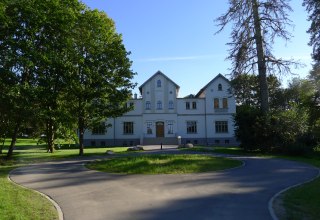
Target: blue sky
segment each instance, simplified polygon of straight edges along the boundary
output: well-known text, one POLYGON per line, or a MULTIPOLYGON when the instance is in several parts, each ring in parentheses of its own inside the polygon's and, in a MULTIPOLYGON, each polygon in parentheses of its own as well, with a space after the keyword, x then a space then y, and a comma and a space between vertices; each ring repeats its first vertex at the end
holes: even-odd
MULTIPOLYGON (((187 95, 196 93, 219 73, 226 75, 230 72, 230 61, 225 60, 228 54, 229 47, 225 45, 230 39, 230 27, 217 35, 213 34, 218 30, 214 20, 228 9, 228 0, 122 0, 81 0, 92 9, 98 9, 105 12, 115 21, 117 32, 122 34, 124 44, 127 50, 131 52, 130 58, 133 62, 132 70, 137 73, 134 80, 139 86, 156 72, 160 70, 180 86, 179 98, 187 95)), ((294 73, 303 78, 307 75, 311 67, 311 47, 307 45, 310 37, 306 32, 310 23, 306 21, 307 15, 301 0, 291 0, 291 6, 294 10, 290 15, 295 27, 287 29, 292 33, 293 37, 290 42, 276 41, 274 48, 274 54, 278 57, 298 59, 307 66, 296 70, 292 69, 294 73)), ((285 86, 292 76, 281 76, 280 78, 285 86)), ((139 94, 136 88, 134 92, 139 94)))

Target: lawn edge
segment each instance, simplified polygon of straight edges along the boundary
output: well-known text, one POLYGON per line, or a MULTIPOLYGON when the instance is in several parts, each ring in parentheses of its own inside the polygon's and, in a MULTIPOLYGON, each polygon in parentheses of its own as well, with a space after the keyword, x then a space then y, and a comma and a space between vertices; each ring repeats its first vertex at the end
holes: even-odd
POLYGON ((320 168, 316 167, 312 165, 310 165, 318 170, 318 174, 313 178, 304 182, 296 184, 292 186, 290 186, 280 191, 271 197, 271 198, 268 203, 268 206, 269 212, 273 220, 279 220, 279 219, 276 214, 273 206, 274 202, 280 195, 289 190, 303 185, 311 182, 317 179, 318 178, 320 178, 320 168))
POLYGON ((39 191, 35 190, 31 188, 26 187, 17 183, 11 179, 11 172, 12 174, 15 170, 21 168, 19 167, 11 170, 10 170, 7 176, 8 181, 12 183, 18 187, 29 190, 38 194, 39 194, 45 198, 50 202, 52 203, 58 213, 58 219, 60 220, 64 220, 64 215, 62 210, 58 203, 52 198, 49 196, 39 191))

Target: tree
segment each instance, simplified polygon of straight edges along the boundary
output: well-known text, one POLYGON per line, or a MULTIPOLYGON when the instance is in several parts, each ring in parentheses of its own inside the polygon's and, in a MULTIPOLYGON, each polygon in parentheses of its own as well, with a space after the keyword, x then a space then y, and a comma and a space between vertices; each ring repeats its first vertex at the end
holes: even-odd
MULTIPOLYGON (((248 74, 240 74, 235 77, 231 82, 232 87, 232 91, 236 98, 237 106, 246 105, 257 108, 259 108, 260 104, 259 93, 260 95, 259 84, 259 80, 257 76, 248 74)), ((284 89, 281 88, 281 84, 277 77, 271 75, 267 76, 268 87, 269 99, 271 109, 284 109, 283 105, 284 101, 284 89)))
POLYGON ((305 6, 307 11, 309 14, 308 21, 312 22, 307 32, 311 35, 310 37, 309 46, 313 46, 313 50, 312 57, 316 62, 320 62, 320 16, 319 18, 320 12, 320 2, 317 0, 304 0, 303 2, 303 6, 305 6))
POLYGON ((8 120, 12 123, 11 138, 11 143, 7 155, 9 159, 12 155, 13 151, 20 128, 28 120, 34 117, 34 108, 33 104, 35 99, 34 86, 36 84, 34 72, 35 68, 34 62, 35 60, 34 54, 36 53, 37 49, 34 43, 34 39, 38 31, 38 27, 37 22, 41 19, 36 16, 36 12, 30 1, 3 1, 0 5, 0 58, 0 84, 4 86, 1 92, 1 105, 7 106, 7 115, 11 118, 8 120))
POLYGON ((291 7, 287 4, 288 0, 280 0, 276 1, 272 0, 229 0, 229 7, 228 11, 216 20, 220 28, 217 33, 221 32, 229 23, 233 22, 233 29, 231 34, 232 42, 228 43, 230 47, 228 59, 232 60, 232 67, 231 72, 233 76, 243 73, 257 73, 259 78, 260 100, 260 107, 263 114, 266 114, 269 110, 269 96, 268 89, 267 74, 273 74, 286 73, 290 72, 290 65, 298 63, 292 60, 285 60, 281 58, 276 58, 272 53, 272 46, 276 37, 279 37, 287 41, 291 37, 290 33, 286 31, 286 27, 292 24, 288 17, 288 12, 292 11, 291 7))
POLYGON ((77 1, 79 0, 71 0, 65 1, 59 0, 45 1, 39 0, 35 2, 39 8, 38 13, 45 14, 45 18, 40 24, 40 31, 36 37, 36 41, 38 49, 36 65, 37 87, 37 103, 39 103, 39 118, 45 125, 46 141, 48 145, 48 152, 54 152, 54 145, 55 135, 58 129, 58 126, 71 124, 66 122, 70 122, 71 117, 67 115, 68 113, 63 102, 68 102, 63 94, 67 92, 69 85, 67 84, 65 79, 72 63, 70 54, 73 49, 73 35, 72 31, 75 27, 81 12, 85 7, 77 1))
POLYGON ((131 95, 131 89, 135 86, 131 81, 134 74, 130 69, 131 63, 127 56, 129 54, 125 49, 120 35, 116 33, 114 23, 105 13, 94 10, 85 9, 79 18, 78 25, 73 31, 74 39, 74 51, 73 68, 70 74, 67 78, 70 89, 67 93, 69 102, 70 110, 77 118, 78 123, 79 141, 79 155, 83 155, 84 151, 84 146, 83 139, 85 129, 92 129, 98 124, 105 121, 107 117, 117 117, 129 110, 124 105, 131 95))

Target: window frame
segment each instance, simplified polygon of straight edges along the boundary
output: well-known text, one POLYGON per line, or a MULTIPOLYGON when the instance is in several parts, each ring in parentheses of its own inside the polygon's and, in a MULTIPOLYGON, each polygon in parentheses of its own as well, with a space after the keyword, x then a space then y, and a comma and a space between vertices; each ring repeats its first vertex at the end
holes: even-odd
POLYGON ((174 103, 171 99, 168 104, 168 109, 174 109, 174 103))
POLYGON ((126 135, 133 135, 134 133, 134 122, 130 121, 125 121, 127 122, 123 122, 123 134, 126 135))
POLYGON ((187 120, 186 125, 187 134, 197 134, 197 121, 188 121, 187 120))
POLYGON ((157 110, 162 110, 162 101, 158 100, 160 101, 157 101, 157 110))
POLYGON ((106 126, 104 122, 102 122, 97 126, 93 127, 91 133, 93 135, 105 135, 106 133, 106 126))
POLYGON ((160 79, 158 79, 157 82, 157 88, 161 88, 162 87, 162 83, 160 79))
POLYGON ((150 101, 146 101, 145 106, 146 104, 145 109, 147 110, 151 110, 151 102, 150 101))
POLYGON ((229 126, 228 121, 215 121, 215 132, 218 133, 229 133, 229 126))

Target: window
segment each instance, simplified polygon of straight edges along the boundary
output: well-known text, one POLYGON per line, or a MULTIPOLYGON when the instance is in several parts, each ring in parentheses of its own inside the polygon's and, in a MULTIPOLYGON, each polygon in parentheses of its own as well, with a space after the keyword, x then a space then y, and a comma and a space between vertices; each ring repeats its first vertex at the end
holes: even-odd
POLYGON ((220 99, 216 98, 214 100, 214 107, 215 109, 219 108, 219 100, 220 99))
POLYGON ((133 122, 124 122, 123 125, 123 134, 133 134, 134 132, 134 126, 133 122))
POLYGON ((168 134, 173 134, 173 121, 168 121, 167 125, 168 127, 168 134))
POLYGON ((105 123, 101 123, 100 125, 96 126, 92 129, 92 135, 104 135, 105 133, 106 128, 105 123))
POLYGON ((222 85, 220 83, 218 86, 218 91, 222 91, 222 85))
POLYGON ((134 109, 134 104, 135 103, 131 102, 129 104, 130 109, 134 109))
POLYGON ((187 132, 188 134, 197 133, 197 122, 195 121, 187 121, 187 132))
POLYGON ((167 108, 171 109, 174 109, 174 105, 173 101, 169 101, 169 107, 167 108))
POLYGON ((192 108, 195 109, 197 108, 197 103, 196 102, 192 102, 192 108))
POLYGON ((152 122, 148 122, 146 123, 147 127, 147 134, 152 134, 152 122))
POLYGON ((157 86, 158 88, 161 87, 161 80, 157 80, 157 86))
POLYGON ((152 102, 148 101, 146 103, 146 110, 150 110, 151 108, 151 103, 152 102))
POLYGON ((186 102, 186 109, 190 109, 190 102, 186 102))
POLYGON ((226 121, 216 121, 215 124, 216 133, 228 133, 228 122, 226 121))
POLYGON ((159 101, 157 103, 157 109, 162 109, 162 103, 163 102, 159 101))
POLYGON ((228 99, 227 98, 223 98, 223 108, 226 109, 228 108, 228 99))

